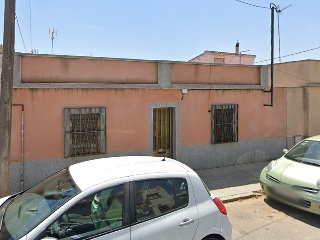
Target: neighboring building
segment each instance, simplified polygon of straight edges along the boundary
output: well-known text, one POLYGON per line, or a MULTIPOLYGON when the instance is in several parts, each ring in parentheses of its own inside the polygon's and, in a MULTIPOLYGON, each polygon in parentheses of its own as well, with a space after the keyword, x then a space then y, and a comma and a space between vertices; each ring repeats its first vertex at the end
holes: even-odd
POLYGON ((15 70, 13 104, 24 104, 24 118, 22 123, 21 107, 14 105, 13 110, 11 164, 11 191, 19 191, 19 183, 23 178, 26 188, 53 172, 71 164, 95 158, 125 155, 160 155, 164 152, 165 156, 172 157, 196 169, 219 167, 252 162, 264 161, 279 157, 286 146, 286 110, 287 92, 285 88, 275 88, 275 106, 271 108, 263 105, 269 102, 268 94, 263 92, 268 83, 268 67, 261 66, 208 64, 204 63, 137 60, 25 54, 17 54, 15 60, 15 70), (22 124, 24 127, 24 137, 22 137, 22 124))
MULTIPOLYGON (((292 147, 295 143, 306 137, 320 134, 320 113, 319 109, 320 99, 320 60, 303 60, 301 61, 287 62, 274 65, 274 86, 277 88, 281 88, 286 89, 287 101, 287 144, 288 148, 292 147)), ((274 98, 277 98, 276 94, 274 98)), ((270 86, 270 79, 269 84, 270 86)))
POLYGON ((206 51, 198 56, 190 60, 189 62, 209 63, 224 64, 237 64, 250 65, 254 65, 254 63, 256 56, 254 55, 247 54, 243 54, 243 52, 248 52, 246 51, 239 51, 239 44, 237 41, 235 48, 235 52, 233 53, 226 52, 212 51, 206 51))

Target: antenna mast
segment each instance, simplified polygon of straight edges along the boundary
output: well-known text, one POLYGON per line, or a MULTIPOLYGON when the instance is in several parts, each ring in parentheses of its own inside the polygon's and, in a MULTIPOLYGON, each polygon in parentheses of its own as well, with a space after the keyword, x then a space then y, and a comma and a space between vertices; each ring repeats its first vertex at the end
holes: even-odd
POLYGON ((54 28, 50 28, 49 31, 49 35, 51 38, 52 52, 53 55, 53 48, 54 44, 53 44, 55 39, 57 36, 57 30, 54 28))

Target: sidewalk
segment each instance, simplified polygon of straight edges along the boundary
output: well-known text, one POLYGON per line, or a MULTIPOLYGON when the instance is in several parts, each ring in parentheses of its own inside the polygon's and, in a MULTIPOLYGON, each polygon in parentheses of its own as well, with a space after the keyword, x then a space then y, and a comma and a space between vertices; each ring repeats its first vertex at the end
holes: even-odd
POLYGON ((258 195, 260 190, 259 178, 261 170, 269 163, 267 162, 260 162, 256 163, 251 163, 240 165, 202 170, 197 171, 198 175, 202 178, 212 193, 218 197, 225 202, 229 202, 252 197, 258 195))

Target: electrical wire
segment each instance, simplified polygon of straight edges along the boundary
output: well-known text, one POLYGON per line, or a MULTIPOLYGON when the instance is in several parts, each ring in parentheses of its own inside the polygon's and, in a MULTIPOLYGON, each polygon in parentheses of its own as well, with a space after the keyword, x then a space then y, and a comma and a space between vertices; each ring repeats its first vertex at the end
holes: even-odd
POLYGON ((285 72, 279 69, 275 68, 275 70, 287 75, 292 77, 305 81, 303 82, 314 83, 320 83, 320 82, 316 81, 310 81, 312 80, 302 78, 290 73, 285 72))
MULTIPOLYGON (((291 4, 286 7, 282 9, 281 10, 279 6, 275 6, 275 7, 277 14, 278 36, 278 50, 279 54, 278 56, 280 57, 278 57, 280 64, 281 62, 281 42, 280 27, 280 13, 287 9, 288 8, 292 6, 292 4, 291 4)), ((271 4, 270 6, 272 6, 271 4)))
MULTIPOLYGON (((286 7, 282 9, 278 8, 280 7, 272 3, 271 2, 270 7, 267 7, 253 4, 243 1, 239 0, 235 0, 235 1, 248 5, 259 8, 268 9, 275 8, 275 9, 277 13, 278 34, 278 51, 279 55, 278 57, 279 62, 281 62, 281 43, 280 28, 280 18, 279 16, 281 12, 288 8, 292 6, 292 4, 291 4, 286 7)), ((284 56, 282 56, 283 57, 291 56, 297 54, 302 53, 303 52, 299 52, 297 53, 284 56)), ((268 60, 264 60, 256 62, 254 63, 258 63, 268 61, 272 59, 266 59, 268 60)), ((316 49, 311 49, 309 50, 305 50, 308 51, 314 50, 316 49)), ((276 59, 278 59, 277 58, 273 58, 276 59)), ((230 60, 229 64, 231 62, 230 60)))
POLYGON ((235 55, 234 53, 232 57, 229 62, 230 64, 233 59, 235 55))
MULTIPOLYGON (((320 45, 319 47, 317 47, 301 51, 293 53, 286 55, 280 57, 283 58, 299 54, 315 50, 320 49, 320 45)), ((272 59, 267 59, 265 60, 257 61, 254 63, 259 63, 269 61, 272 59)), ((279 58, 277 57, 275 58, 273 59, 275 59, 279 58)))
POLYGON ((279 16, 281 11, 277 11, 277 16, 278 32, 278 55, 279 53, 278 57, 279 56, 278 58, 280 63, 281 63, 281 44, 280 29, 280 18, 279 16))
POLYGON ((17 24, 20 34, 22 41, 25 51, 26 53, 27 51, 27 50, 24 39, 22 33, 18 19, 17 15, 15 13, 15 17, 17 24))
POLYGON ((269 7, 261 6, 253 4, 239 0, 235 0, 235 1, 248 5, 259 8, 267 9, 271 9, 269 7))
POLYGON ((29 0, 29 33, 30 37, 31 51, 33 51, 33 47, 32 34, 32 13, 31 0, 29 0))

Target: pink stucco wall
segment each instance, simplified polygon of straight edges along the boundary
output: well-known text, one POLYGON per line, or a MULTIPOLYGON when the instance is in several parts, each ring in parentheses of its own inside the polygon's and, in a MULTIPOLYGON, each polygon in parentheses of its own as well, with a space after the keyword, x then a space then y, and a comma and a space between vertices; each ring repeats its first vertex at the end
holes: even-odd
POLYGON ((199 64, 195 64, 174 63, 172 66, 172 84, 193 84, 191 83, 199 84, 219 84, 226 85, 230 84, 241 85, 247 84, 251 85, 255 85, 260 84, 260 68, 257 66, 233 66, 213 65, 199 64))
POLYGON ((274 107, 266 107, 262 104, 268 104, 270 100, 270 96, 268 94, 264 94, 261 90, 231 90, 191 91, 184 98, 183 103, 181 106, 181 130, 181 145, 210 144, 210 137, 211 119, 210 114, 208 111, 212 104, 239 104, 239 114, 238 118, 239 124, 239 140, 264 139, 262 138, 282 137, 286 135, 286 89, 275 89, 275 102, 274 107))
MULTIPOLYGON (((116 60, 101 58, 85 58, 33 55, 21 55, 21 83, 106 83, 135 84, 139 83, 144 84, 156 84, 158 79, 158 62, 154 61, 124 60, 116 60)), ((172 83, 175 84, 183 83, 188 84, 200 84, 204 83, 219 84, 255 85, 260 84, 260 66, 239 66, 213 65, 194 63, 172 63, 172 83)))
MULTIPOLYGON (((25 160, 31 160, 64 157, 64 138, 63 107, 100 106, 106 106, 107 138, 107 152, 115 152, 144 149, 148 149, 148 103, 157 102, 178 102, 181 106, 181 145, 210 144, 210 114, 208 110, 211 104, 226 103, 239 104, 239 140, 268 138, 285 136, 286 122, 286 89, 275 89, 275 107, 271 108, 262 105, 269 102, 269 95, 259 90, 190 90, 181 100, 181 90, 115 89, 24 89, 14 89, 13 103, 23 103, 25 107, 25 160)), ((20 160, 20 142, 21 112, 18 107, 14 107, 13 116, 12 149, 12 160, 20 160)))
POLYGON ((157 63, 153 62, 126 60, 115 60, 95 58, 58 57, 50 56, 39 56, 21 55, 21 82, 28 83, 150 83, 157 83, 157 63))

